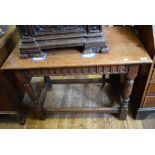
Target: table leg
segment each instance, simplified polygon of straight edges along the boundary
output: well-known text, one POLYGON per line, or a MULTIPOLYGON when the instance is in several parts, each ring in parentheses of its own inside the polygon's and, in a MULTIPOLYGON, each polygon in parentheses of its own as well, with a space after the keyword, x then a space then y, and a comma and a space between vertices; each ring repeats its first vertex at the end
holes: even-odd
POLYGON ((38 103, 38 99, 35 94, 33 89, 28 78, 21 72, 23 71, 16 71, 15 74, 18 80, 20 85, 25 91, 29 96, 31 98, 32 102, 32 108, 35 115, 35 117, 39 118, 40 119, 45 119, 45 117, 44 113, 43 113, 41 108, 38 103))
POLYGON ((52 81, 49 76, 44 76, 44 82, 47 83, 48 87, 48 89, 51 89, 52 87, 52 81))
POLYGON ((130 99, 130 95, 131 95, 134 82, 134 80, 136 77, 138 72, 139 66, 140 65, 133 65, 129 67, 129 71, 126 77, 126 79, 124 89, 123 91, 121 104, 119 117, 121 121, 122 120, 126 120, 126 119, 128 112, 128 106, 130 99))

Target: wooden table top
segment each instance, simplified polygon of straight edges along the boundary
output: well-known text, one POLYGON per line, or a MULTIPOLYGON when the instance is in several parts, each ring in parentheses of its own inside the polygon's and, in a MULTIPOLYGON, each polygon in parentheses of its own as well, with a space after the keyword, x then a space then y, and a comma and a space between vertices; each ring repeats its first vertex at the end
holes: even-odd
POLYGON ((105 34, 110 50, 111 51, 107 54, 102 54, 98 53, 95 58, 81 58, 81 52, 75 49, 61 49, 52 50, 52 52, 49 51, 47 55, 46 60, 42 61, 32 61, 32 59, 20 59, 19 56, 19 50, 18 46, 14 49, 12 53, 4 64, 2 68, 2 69, 6 70, 10 69, 14 69, 45 68, 50 68, 71 67, 75 67, 90 66, 111 65, 116 65, 133 64, 137 64, 152 63, 152 61, 141 42, 131 27, 123 27, 119 26, 121 27, 109 27, 105 28, 105 34))

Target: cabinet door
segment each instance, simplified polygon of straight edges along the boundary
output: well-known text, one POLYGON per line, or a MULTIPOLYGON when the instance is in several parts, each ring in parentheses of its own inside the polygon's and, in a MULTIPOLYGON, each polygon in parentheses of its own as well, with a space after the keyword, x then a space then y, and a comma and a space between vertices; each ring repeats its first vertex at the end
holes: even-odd
POLYGON ((19 88, 18 89, 17 83, 13 74, 9 73, 10 74, 4 73, 6 74, 2 73, 4 74, 0 74, 0 111, 12 111, 16 110, 19 105, 21 100, 23 96, 22 90, 21 92, 19 88))
POLYGON ((148 87, 145 99, 144 100, 144 105, 142 106, 147 107, 155 107, 155 69, 153 69, 153 73, 152 73, 150 81, 148 87))
POLYGON ((70 33, 77 33, 86 32, 86 30, 84 26, 80 25, 34 25, 32 29, 33 29, 35 37, 36 36, 40 36, 49 35, 53 35, 57 34, 55 35, 70 33))
MULTIPOLYGON (((18 32, 19 32, 22 39, 29 39, 33 37, 44 37, 50 35, 60 35, 74 33, 80 33, 87 32, 87 27, 83 25, 30 25, 32 26, 24 25, 19 25, 18 27, 17 25, 18 32)), ((46 38, 45 38, 43 39, 48 39, 46 38)))

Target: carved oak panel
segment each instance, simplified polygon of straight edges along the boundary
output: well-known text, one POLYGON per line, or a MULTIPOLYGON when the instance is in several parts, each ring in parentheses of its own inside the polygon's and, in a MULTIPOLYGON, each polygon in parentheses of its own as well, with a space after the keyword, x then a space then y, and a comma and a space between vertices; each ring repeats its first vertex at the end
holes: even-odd
POLYGON ((56 76, 73 75, 83 75, 100 74, 115 74, 124 73, 128 73, 129 69, 129 65, 123 66, 119 65, 121 66, 99 66, 83 67, 76 67, 64 68, 42 69, 34 69, 24 70, 23 72, 26 76, 30 77, 35 76, 56 76))
POLYGON ((21 58, 25 58, 32 57, 36 54, 41 55, 44 50, 46 50, 55 48, 59 48, 78 47, 83 47, 82 51, 85 53, 92 52, 92 51, 104 53, 110 52, 109 51, 104 34, 103 27, 100 25, 18 25, 17 28, 21 38, 20 46, 20 50, 21 58))

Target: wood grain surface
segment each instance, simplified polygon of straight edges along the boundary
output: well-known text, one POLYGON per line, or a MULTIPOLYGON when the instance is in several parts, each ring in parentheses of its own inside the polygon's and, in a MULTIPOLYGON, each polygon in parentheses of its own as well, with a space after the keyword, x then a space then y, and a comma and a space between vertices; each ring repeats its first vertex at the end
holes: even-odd
POLYGON ((19 69, 40 68, 48 68, 69 67, 75 67, 88 66, 94 66, 120 64, 134 64, 151 63, 152 61, 150 57, 147 53, 145 49, 137 36, 134 31, 131 27, 110 27, 105 29, 105 33, 110 50, 111 51, 107 54, 101 54, 97 53, 96 58, 85 59, 87 58, 81 58, 81 52, 76 49, 61 49, 52 50, 51 52, 49 51, 45 61, 34 62, 32 59, 24 59, 24 60, 19 58, 19 47, 17 46, 7 60, 3 66, 2 69, 19 69))

